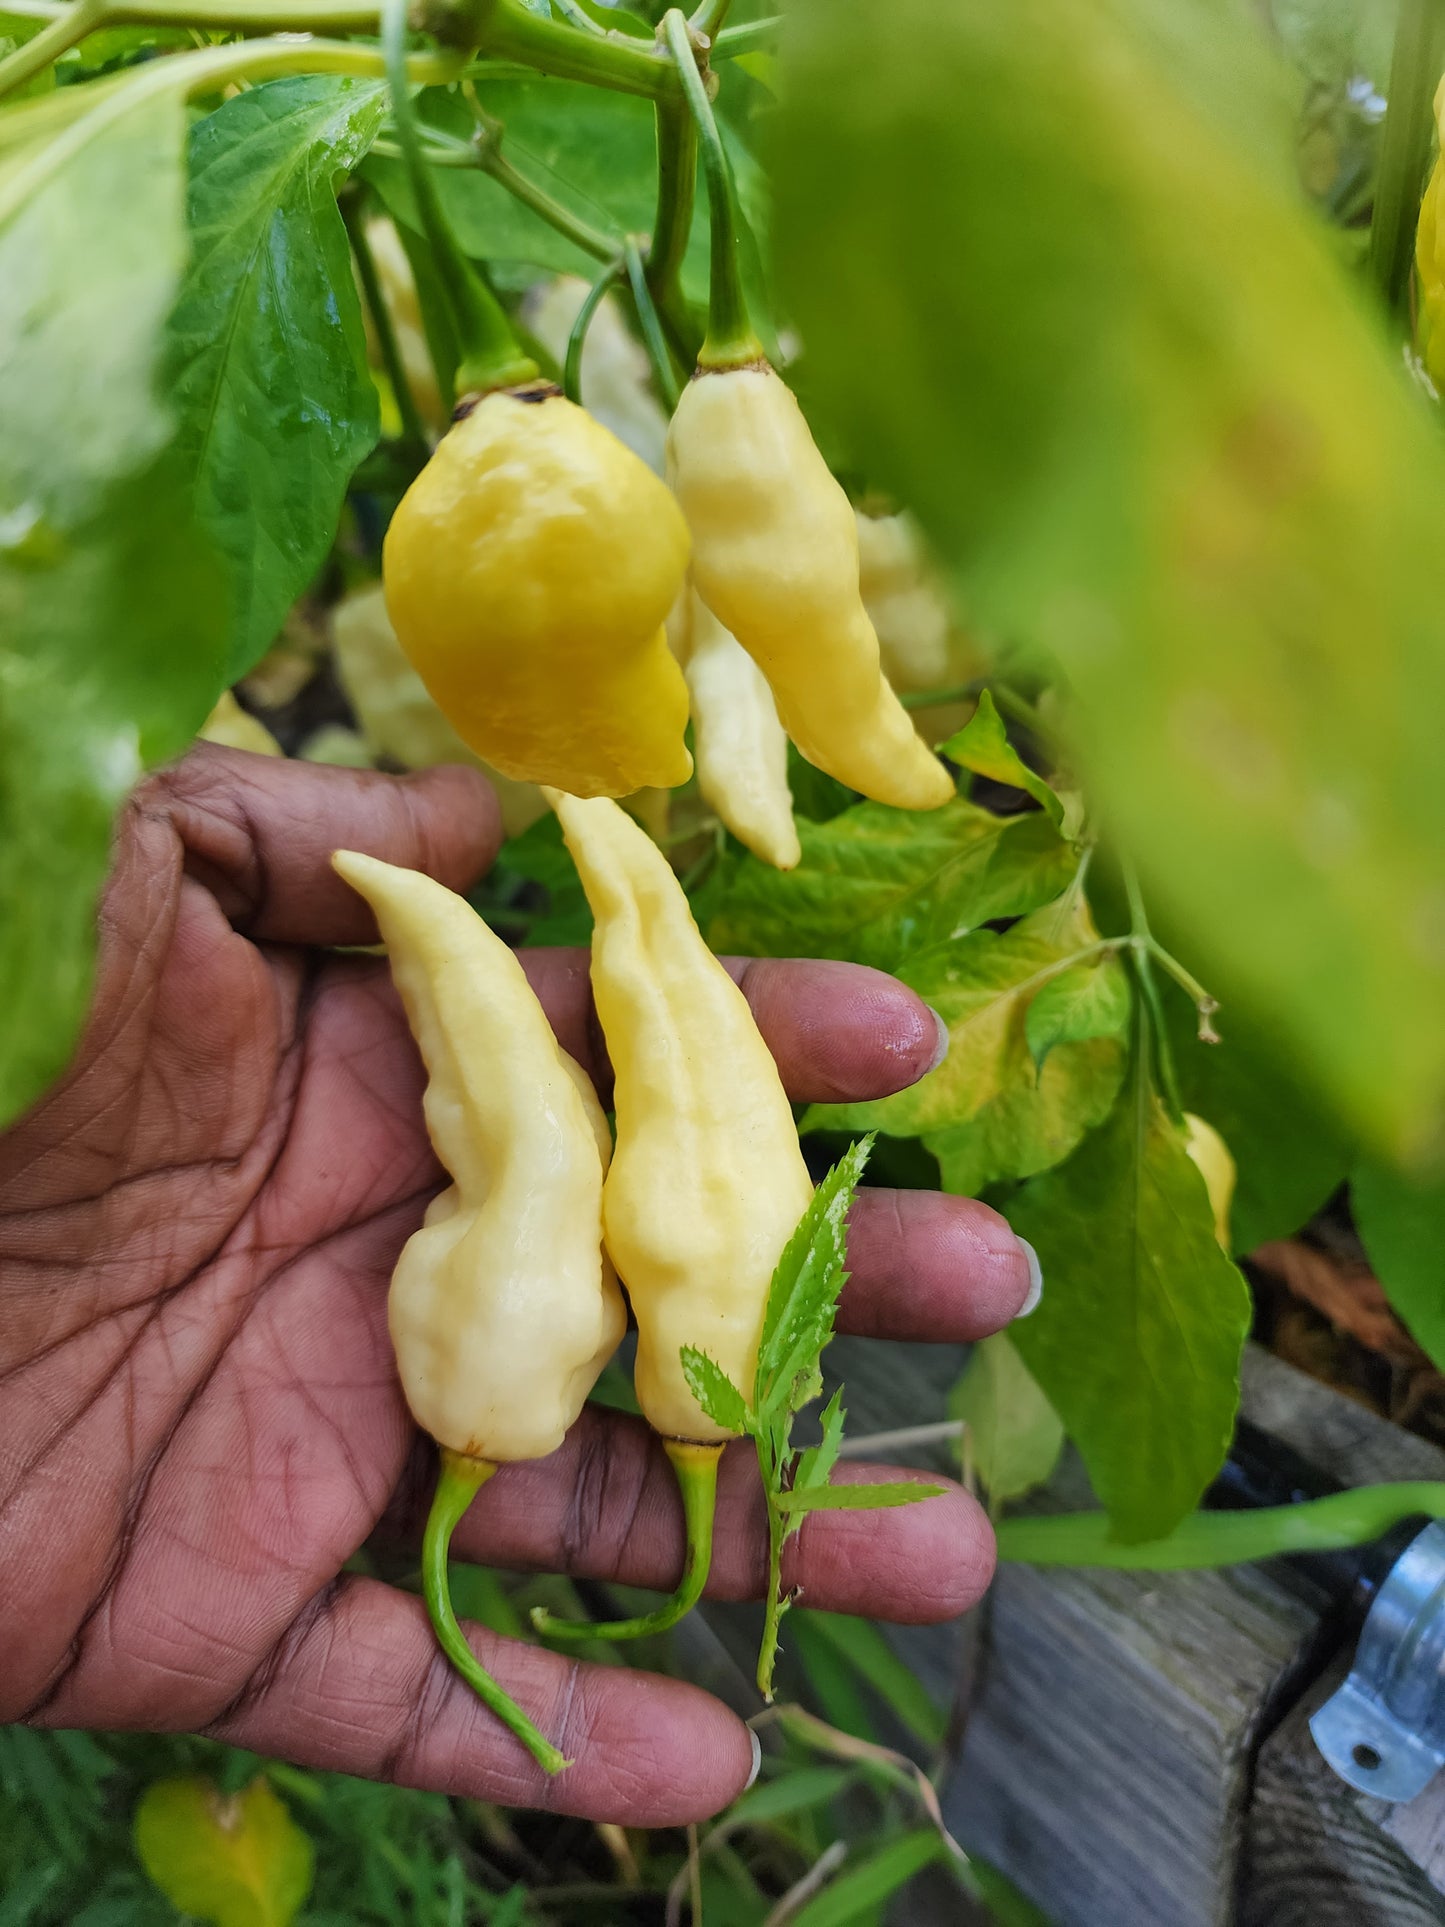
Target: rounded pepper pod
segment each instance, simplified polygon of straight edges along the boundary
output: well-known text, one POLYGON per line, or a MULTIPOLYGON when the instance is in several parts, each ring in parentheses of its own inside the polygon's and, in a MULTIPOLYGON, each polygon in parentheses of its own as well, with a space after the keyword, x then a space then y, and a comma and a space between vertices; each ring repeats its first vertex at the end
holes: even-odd
POLYGON ((794 395, 766 364, 700 371, 680 397, 668 434, 668 476, 685 515, 693 544, 693 580, 702 600, 760 666, 770 686, 785 731, 808 761, 867 796, 908 810, 938 808, 956 793, 948 772, 925 745, 882 673, 878 639, 860 596, 858 539, 853 509, 818 451, 794 395))
POLYGON ((611 433, 546 382, 488 393, 462 413, 397 507, 383 549, 387 608, 402 647, 451 725, 476 753, 509 777, 553 785, 583 796, 620 796, 641 787, 673 787, 689 776, 686 685, 666 642, 664 621, 685 579, 689 542, 683 517, 662 481, 611 433))

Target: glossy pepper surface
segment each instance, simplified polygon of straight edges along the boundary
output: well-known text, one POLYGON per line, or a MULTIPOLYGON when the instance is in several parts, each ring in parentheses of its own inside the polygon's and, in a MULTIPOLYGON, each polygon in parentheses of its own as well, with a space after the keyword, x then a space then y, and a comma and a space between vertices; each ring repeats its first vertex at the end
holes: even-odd
POLYGON ((389 1322, 403 1388, 414 1417, 441 1445, 466 1458, 502 1462, 545 1457, 559 1446, 625 1328, 624 1303, 602 1252, 601 1205, 607 1125, 584 1073, 560 1048, 514 954, 463 900, 429 877, 350 852, 337 852, 334 868, 371 905, 387 947, 391 969, 429 1076, 424 1105, 428 1133, 453 1183, 436 1198, 400 1256, 390 1285, 389 1322))
POLYGON ((683 392, 668 433, 668 473, 692 534, 694 583, 705 604, 759 664, 772 690, 784 730, 811 763, 870 797, 905 809, 938 808, 955 794, 951 778, 920 738, 882 673, 878 640, 859 593, 858 541, 853 509, 819 453, 792 392, 765 364, 699 373, 683 392))
POLYGON ((385 600, 400 643, 447 719, 474 751, 510 778, 548 783, 581 795, 621 795, 644 786, 671 787, 687 779, 692 763, 684 743, 688 699, 682 674, 666 643, 664 620, 683 584, 689 551, 685 521, 661 480, 612 434, 546 383, 486 394, 453 426, 404 497, 390 525, 384 548, 385 600))
POLYGON ((765 862, 784 870, 796 867, 801 855, 788 779, 788 744, 767 682, 754 661, 690 588, 669 619, 669 637, 684 668, 691 704, 698 789, 726 828, 765 862))
POLYGON ((551 798, 595 917, 591 976, 595 1002, 615 1073, 616 1150, 603 1193, 606 1246, 626 1286, 639 1329, 635 1384, 640 1407, 655 1430, 672 1439, 717 1443, 730 1435, 702 1412, 684 1378, 679 1352, 685 1344, 707 1353, 745 1395, 750 1397, 772 1271, 813 1194, 787 1097, 743 994, 701 938, 683 891, 661 851, 625 812, 609 802, 551 798))

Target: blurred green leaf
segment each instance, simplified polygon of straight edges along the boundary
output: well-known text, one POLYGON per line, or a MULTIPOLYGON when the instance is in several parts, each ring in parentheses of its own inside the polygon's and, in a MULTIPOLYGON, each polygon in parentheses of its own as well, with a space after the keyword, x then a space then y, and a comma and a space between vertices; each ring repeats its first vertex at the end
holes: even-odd
POLYGON ((363 328, 346 235, 335 201, 336 182, 363 156, 386 110, 385 83, 304 74, 255 85, 196 122, 190 135, 189 222, 194 254, 171 323, 170 384, 179 424, 179 444, 192 473, 198 516, 227 563, 233 609, 228 681, 246 672, 270 645, 287 610, 321 566, 333 542, 346 485, 379 436, 378 396, 366 366, 363 328))
MULTIPOLYGON (((847 1769, 836 1767, 789 1767, 775 1779, 762 1782, 741 1795, 725 1813, 728 1820, 744 1821, 748 1824, 765 1825, 811 1807, 823 1805, 835 1798, 849 1782, 851 1775, 847 1769)), ((796 1624, 812 1619, 812 1614, 798 1614, 796 1624)))
POLYGON ((778 148, 779 265, 812 362, 813 384, 877 481, 913 506, 984 620, 1043 649, 1065 669, 1083 772, 1162 905, 1318 1065, 1327 1088, 1377 1142, 1421 1141, 1436 1128, 1445 1072, 1445 819, 1440 807, 1438 718, 1445 709, 1445 617, 1435 564, 1445 512, 1445 452, 1393 349, 1342 274, 1292 177, 1293 88, 1241 0, 998 0, 941 10, 929 0, 799 0, 789 12, 778 148))
POLYGON ((174 469, 165 462, 172 424, 154 389, 165 322, 185 261, 182 92, 126 84, 44 147, 14 155, 0 171, 0 629, 0 980, 7 1017, 0 1035, 0 1125, 33 1100, 65 1065, 88 1001, 93 967, 95 902, 108 864, 114 811, 143 769, 176 753, 194 736, 222 685, 219 588, 174 469))
POLYGON ((1379 1162, 1367 1161, 1358 1166, 1349 1178, 1352 1215, 1371 1264, 1391 1304, 1438 1369, 1445 1372, 1445 1181, 1418 1179, 1379 1162))
POLYGON ((967 725, 939 746, 941 753, 960 766, 1004 784, 1021 789, 1040 803, 1057 830, 1063 823, 1063 803, 1046 780, 1025 764, 1011 743, 988 688, 979 695, 977 710, 967 725))
POLYGON ((947 1857, 947 1851, 938 1834, 931 1829, 917 1829, 900 1834, 849 1867, 791 1917, 791 1927, 842 1927, 870 1916, 879 1903, 894 1895, 925 1867, 947 1857))
POLYGON ((202 1777, 169 1779, 148 1788, 134 1820, 136 1848, 147 1872, 179 1910, 221 1927, 289 1927, 312 1887, 314 1849, 262 1775, 242 1793, 227 1796, 202 1777))
POLYGON ((477 907, 516 941, 512 927, 520 920, 525 926, 522 945, 589 945, 592 935, 592 917, 576 867, 565 845, 557 818, 550 810, 520 835, 506 842, 493 870, 472 895, 477 907), (520 883, 537 884, 545 893, 545 907, 537 910, 519 909, 496 902, 494 893, 520 883))
POLYGON ((901 1135, 917 1133, 938 1159, 945 1189, 971 1196, 999 1179, 1026 1177, 1061 1161, 1111 1109, 1123 1072, 1130 998, 1121 963, 1110 955, 1096 966, 1113 984, 1093 1005, 1095 1016, 1114 1033, 1058 1043, 1037 1069, 1025 1029, 1032 999, 1059 975, 1058 966, 1098 939, 1083 896, 1072 893, 1017 923, 1002 935, 984 929, 909 957, 897 969, 897 975, 941 1014, 950 1029, 950 1050, 942 1065, 909 1089, 888 1098, 854 1105, 814 1106, 804 1115, 803 1128, 865 1128, 901 1135))
POLYGON ((1239 1359, 1251 1316, 1250 1293, 1240 1273, 1219 1249, 1205 1183, 1186 1153, 1182 1139, 1137 1063, 1112 1114, 1062 1166, 1032 1180, 1001 1206, 1017 1232, 1034 1244, 1046 1283, 1039 1309, 1010 1328, 1011 1338, 1080 1450, 1118 1538, 1134 1542, 1164 1535, 1191 1509, 1217 1471, 1229 1444, 1237 1404, 1239 1359))
POLYGON ((1020 1497, 1048 1481, 1056 1467, 1065 1439, 1063 1424, 1008 1333, 999 1332, 975 1345, 949 1402, 950 1415, 966 1423, 968 1459, 995 1504, 1020 1497))
POLYGON ((1056 896, 1075 869, 1076 858, 1043 815, 999 817, 960 798, 935 811, 914 814, 871 802, 860 803, 823 822, 798 821, 803 860, 795 870, 782 872, 749 855, 737 858, 707 930, 712 947, 754 955, 836 957, 893 969, 911 953, 997 918, 1019 915, 1056 896))
POLYGON ((1264 1024, 1222 984, 1222 1007, 1215 1021, 1221 1038, 1217 1045, 1199 1042, 1195 1006, 1171 988, 1165 992, 1168 1024, 1183 1107, 1207 1120, 1226 1141, 1238 1169, 1230 1217, 1233 1249, 1241 1255, 1272 1239, 1291 1236, 1302 1228, 1346 1179, 1353 1154, 1347 1137, 1318 1094, 1281 1056, 1277 1027, 1264 1024))

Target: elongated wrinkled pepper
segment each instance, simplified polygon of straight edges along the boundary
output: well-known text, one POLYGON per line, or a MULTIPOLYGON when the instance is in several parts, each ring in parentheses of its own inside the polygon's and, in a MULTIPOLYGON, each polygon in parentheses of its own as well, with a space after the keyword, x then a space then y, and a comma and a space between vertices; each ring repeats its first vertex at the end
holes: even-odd
POLYGON ((372 907, 389 953, 392 973, 429 1076, 423 1108, 432 1145, 451 1178, 405 1246, 393 1274, 387 1313, 402 1386, 413 1415, 442 1447, 442 1467, 423 1545, 425 1600, 440 1642, 457 1669, 550 1772, 568 1764, 478 1664, 455 1621, 447 1583, 447 1550, 452 1530, 477 1490, 501 1463, 545 1457, 560 1445, 626 1326, 621 1293, 602 1251, 601 1200, 609 1130, 586 1075, 559 1046, 514 954, 459 897, 424 875, 345 850, 332 857, 335 869, 372 907))
POLYGON ((663 482, 612 434, 545 382, 487 393, 455 422, 396 510, 383 549, 387 607, 403 648, 449 721, 474 751, 509 777, 552 784, 581 795, 620 795, 645 786, 670 787, 687 779, 692 765, 684 741, 688 699, 682 674, 666 643, 664 620, 683 584, 689 548, 685 523, 663 482))
POLYGON ((683 666, 691 703, 698 788, 728 830, 763 860, 784 871, 796 867, 801 855, 788 780, 787 739, 765 678, 754 661, 690 588, 669 617, 669 637, 683 666))
POLYGON ((764 361, 749 366, 701 368, 682 395, 668 432, 668 474, 692 534, 694 583, 704 603, 753 657, 769 682, 784 729, 803 755, 816 766, 874 799, 908 809, 938 808, 954 795, 953 780, 924 744, 881 671, 878 639, 860 597, 858 540, 853 509, 818 451, 793 394, 764 361))
MULTIPOLYGON (((623 810, 603 800, 584 801, 553 794, 552 800, 593 912, 592 980, 595 1004, 615 1073, 616 1150, 603 1190, 606 1247, 627 1289, 638 1327, 635 1385, 641 1410, 664 1441, 682 1489, 689 1550, 682 1584, 667 1605, 643 1619, 571 1629, 577 1636, 630 1637, 671 1626, 696 1600, 706 1579, 717 1461, 730 1433, 703 1412, 687 1383, 679 1354, 685 1345, 704 1352, 749 1399, 773 1271, 813 1194, 787 1096, 742 992, 703 941, 681 887, 661 851, 623 810)), ((563 1633, 562 1623, 533 1615, 548 1633, 563 1633)))

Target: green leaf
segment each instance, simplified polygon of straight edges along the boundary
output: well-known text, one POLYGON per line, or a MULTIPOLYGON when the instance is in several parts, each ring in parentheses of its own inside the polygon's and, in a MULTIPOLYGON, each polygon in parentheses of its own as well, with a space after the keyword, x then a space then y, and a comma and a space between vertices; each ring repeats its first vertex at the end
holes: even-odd
POLYGON ((1420 1180, 1379 1162, 1366 1161, 1357 1167, 1350 1178, 1350 1199, 1354 1220, 1372 1266, 1394 1308, 1439 1370, 1445 1371, 1445 1182, 1420 1180))
POLYGON ((684 1345, 680 1352, 683 1375, 698 1404, 709 1418, 729 1432, 741 1434, 747 1428, 748 1410, 744 1397, 714 1360, 690 1345, 684 1345))
POLYGON ((999 1179, 1029 1176, 1066 1158, 1086 1131, 1106 1117, 1120 1086, 1126 1054, 1122 1035, 1131 1005, 1127 978, 1117 956, 1106 955, 1097 968, 1113 982, 1104 999, 1115 1034, 1059 1043, 1039 1069, 1030 1051, 1026 1027, 1031 1001, 1057 979, 1059 965, 1098 940, 1083 896, 1072 894, 1020 921, 1001 936, 985 929, 911 957, 898 968, 897 975, 941 1014, 950 1029, 950 1050, 942 1065, 911 1088, 886 1099, 845 1106, 814 1106, 804 1115, 803 1128, 871 1128, 894 1135, 918 1134, 938 1159, 945 1189, 970 1196, 999 1179))
POLYGON ((845 1614, 799 1611, 789 1622, 797 1639, 812 1638, 838 1651, 906 1728, 926 1746, 941 1746, 947 1727, 947 1713, 930 1696, 911 1667, 894 1650, 878 1626, 869 1620, 845 1614))
POLYGON ((872 1509, 897 1507, 941 1495, 946 1487, 915 1482, 877 1482, 872 1483, 837 1485, 817 1485, 785 1491, 777 1497, 778 1510, 790 1514, 825 1510, 872 1509))
MULTIPOLYGON (((559 945, 586 946, 591 940, 593 920, 576 866, 564 843, 557 817, 550 810, 518 836, 506 842, 492 871, 478 888, 483 894, 496 885, 527 883, 540 886, 547 896, 544 908, 525 914, 526 929, 522 947, 559 945)), ((477 906, 508 929, 515 913, 487 899, 477 906)))
POLYGON ((779 1260, 771 1282, 760 1345, 754 1392, 754 1410, 760 1422, 805 1402, 817 1377, 817 1358, 831 1335, 836 1302, 845 1282, 846 1218, 871 1148, 872 1138, 865 1137, 852 1146, 822 1180, 779 1260))
POLYGON ((1423 1140, 1435 1124, 1445 1077, 1445 816, 1439 808, 1439 716, 1445 712, 1445 619, 1436 561, 1445 513, 1445 459, 1435 422, 1405 380, 1398 348, 1344 275, 1289 165, 1296 89, 1244 0, 1003 0, 940 9, 932 0, 799 0, 789 10, 776 156, 781 289, 808 345, 812 385, 871 477, 914 508, 980 619, 1054 659, 1065 673, 1076 762, 1152 895, 1239 986, 1319 1072, 1329 1094, 1381 1145, 1423 1140))
POLYGON ((1063 803, 1048 782, 1023 762, 1009 741, 1005 728, 988 688, 980 693, 977 710, 966 726, 939 746, 941 753, 955 763, 995 781, 1023 790, 1041 804, 1057 830, 1063 826, 1063 803))
POLYGON ((364 333, 345 230, 335 203, 336 182, 363 156, 387 108, 384 82, 304 75, 257 84, 198 121, 191 131, 189 212, 194 255, 171 323, 170 382, 200 518, 229 567, 233 629, 227 680, 243 674, 270 645, 287 610, 319 569, 332 544, 347 483, 380 432, 377 393, 366 367, 364 333))
POLYGON ((1062 1166, 1031 1181, 1002 1207, 1014 1227, 1037 1250, 1047 1287, 1038 1310, 1011 1328, 1012 1339, 1081 1452, 1118 1538, 1133 1542, 1161 1536, 1191 1510, 1227 1452, 1237 1404, 1239 1359, 1252 1312, 1248 1287, 1219 1249, 1204 1181, 1186 1153, 1182 1137, 1137 1067, 1113 1113, 1062 1166))
POLYGON ((1233 1250, 1244 1255, 1266 1241, 1296 1234, 1347 1178, 1353 1154, 1347 1133, 1330 1112, 1315 1084, 1282 1054, 1278 1026, 1262 1022, 1226 983, 1210 984, 1221 995, 1217 1045, 1199 1042, 1195 1008, 1182 993, 1166 992, 1166 1016, 1184 1109, 1206 1118, 1224 1138, 1237 1164, 1237 1181, 1230 1215, 1233 1250))
POLYGON ((754 955, 836 957, 893 970, 909 954, 999 918, 1019 915, 1056 896, 1074 871, 1076 858, 1043 815, 998 817, 961 798, 927 813, 904 812, 871 802, 860 803, 823 823, 798 822, 803 861, 793 871, 781 872, 749 855, 738 858, 708 929, 709 940, 716 949, 754 955))
POLYGON ((921 1828, 898 1835, 841 1874, 791 1917, 791 1927, 848 1927, 849 1923, 875 1918, 879 1904, 898 1892, 923 1868, 948 1856, 940 1836, 931 1829, 921 1828))
POLYGON ((193 738, 222 685, 219 585, 196 532, 186 494, 164 459, 172 424, 154 389, 166 318, 185 262, 181 94, 127 79, 43 147, 21 150, 0 173, 0 610, 0 982, 7 1018, 0 1030, 0 1125, 31 1103, 65 1065, 87 1005, 93 968, 95 902, 108 865, 114 809, 146 767, 174 755, 193 738))
POLYGON ((1120 1037, 1126 1032, 1132 1005, 1129 978, 1115 956, 1105 954, 1070 967, 1044 984, 1029 1003, 1025 1020, 1025 1037, 1035 1065, 1041 1070, 1051 1050, 1059 1043, 1088 1041, 1099 1037, 1120 1037))
POLYGON ((845 1415, 841 1402, 843 1389, 840 1385, 826 1405, 820 1417, 821 1436, 818 1444, 807 1448, 798 1455, 794 1476, 794 1487, 826 1486, 839 1457, 843 1438, 845 1415))
POLYGON ((311 1889, 314 1855, 309 1838, 298 1828, 264 1776, 258 1776, 244 1792, 227 1798, 203 1777, 166 1779, 151 1786, 142 1799, 135 1820, 135 1845, 148 1875, 179 1910, 220 1927, 289 1927, 311 1889))
POLYGON ((950 1399, 949 1414, 967 1424, 967 1457, 995 1504, 1014 1500, 1048 1481, 1056 1466, 1066 1438, 1061 1420, 1007 1333, 999 1332, 974 1346, 967 1366, 950 1399))

